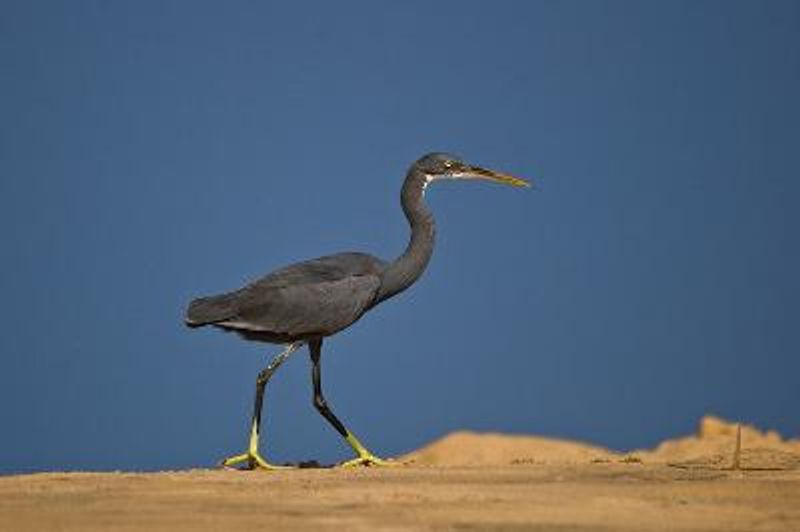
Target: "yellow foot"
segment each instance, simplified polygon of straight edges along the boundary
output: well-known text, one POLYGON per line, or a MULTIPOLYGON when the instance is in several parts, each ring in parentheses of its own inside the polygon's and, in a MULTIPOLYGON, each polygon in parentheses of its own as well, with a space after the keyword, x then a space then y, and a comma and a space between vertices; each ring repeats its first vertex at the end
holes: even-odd
POLYGON ((256 469, 269 470, 274 470, 293 469, 292 467, 276 465, 268 463, 258 452, 248 452, 227 458, 220 463, 221 467, 229 469, 245 469, 252 470, 256 469), (244 467, 238 468, 239 464, 245 464, 244 467))
POLYGON ((369 467, 398 466, 403 464, 396 461, 383 459, 371 454, 366 454, 340 464, 340 467, 349 468, 362 466, 369 467))

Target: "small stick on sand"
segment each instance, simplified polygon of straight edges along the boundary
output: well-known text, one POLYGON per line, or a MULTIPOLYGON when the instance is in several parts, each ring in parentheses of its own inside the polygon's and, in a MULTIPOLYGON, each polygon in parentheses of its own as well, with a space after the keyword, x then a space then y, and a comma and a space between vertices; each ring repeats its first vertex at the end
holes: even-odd
POLYGON ((733 470, 740 470, 741 439, 741 423, 737 423, 736 440, 731 468, 733 470))

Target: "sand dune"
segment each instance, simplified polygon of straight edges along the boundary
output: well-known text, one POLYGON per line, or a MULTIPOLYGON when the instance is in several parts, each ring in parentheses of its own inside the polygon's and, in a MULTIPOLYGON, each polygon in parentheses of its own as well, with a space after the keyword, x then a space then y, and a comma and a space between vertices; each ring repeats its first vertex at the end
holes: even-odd
POLYGON ((588 463, 592 461, 611 460, 617 457, 616 453, 603 448, 577 442, 536 436, 511 435, 496 433, 481 433, 461 431, 452 433, 399 459, 420 465, 451 466, 490 466, 524 464, 561 464, 588 463))
MULTIPOLYGON (((492 466, 522 464, 575 464, 623 461, 633 463, 665 464, 677 467, 733 467, 737 444, 737 424, 712 416, 706 416, 700 420, 696 434, 664 441, 655 448, 622 453, 583 443, 536 436, 507 435, 494 433, 458 432, 452 433, 401 458, 419 465, 456 466, 492 466)), ((800 468, 800 440, 786 440, 774 431, 761 431, 750 425, 741 425, 741 438, 739 442, 739 469, 783 470, 800 468)))
MULTIPOLYGON (((658 445, 655 449, 639 451, 634 453, 646 461, 669 464, 675 466, 705 466, 733 467, 736 448, 738 424, 729 422, 713 416, 707 416, 701 419, 696 435, 667 440, 658 445)), ((751 425, 741 424, 741 432, 739 464, 740 469, 800 469, 800 440, 785 440, 776 431, 762 431, 751 425)))

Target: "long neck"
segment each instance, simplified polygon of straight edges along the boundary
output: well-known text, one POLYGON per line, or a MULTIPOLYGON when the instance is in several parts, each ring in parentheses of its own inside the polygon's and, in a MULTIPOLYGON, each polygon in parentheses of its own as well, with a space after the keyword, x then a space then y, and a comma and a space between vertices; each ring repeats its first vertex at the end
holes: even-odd
POLYGON ((406 289, 418 279, 424 271, 432 255, 435 237, 435 223, 432 215, 425 205, 423 198, 423 192, 427 183, 426 175, 413 169, 408 173, 401 191, 401 204, 411 229, 410 241, 404 253, 387 266, 381 276, 381 288, 377 298, 377 302, 387 299, 406 289))

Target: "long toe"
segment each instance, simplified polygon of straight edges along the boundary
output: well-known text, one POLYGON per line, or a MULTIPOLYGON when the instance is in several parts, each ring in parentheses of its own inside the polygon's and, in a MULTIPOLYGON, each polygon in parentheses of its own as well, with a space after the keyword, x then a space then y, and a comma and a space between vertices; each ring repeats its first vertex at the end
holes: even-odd
POLYGON ((247 470, 253 470, 257 469, 264 470, 278 470, 293 469, 293 467, 272 464, 268 462, 257 452, 249 452, 225 458, 220 464, 221 467, 226 469, 247 470))
POLYGON ((347 468, 362 467, 393 467, 403 465, 403 463, 398 461, 382 459, 374 455, 366 455, 364 456, 360 456, 344 462, 340 464, 340 467, 347 468))
MULTIPOLYGON (((226 469, 238 469, 241 464, 248 466, 250 462, 250 456, 247 452, 242 454, 236 455, 226 458, 219 462, 219 467, 226 469)), ((247 468, 243 467, 242 469, 247 468)))

